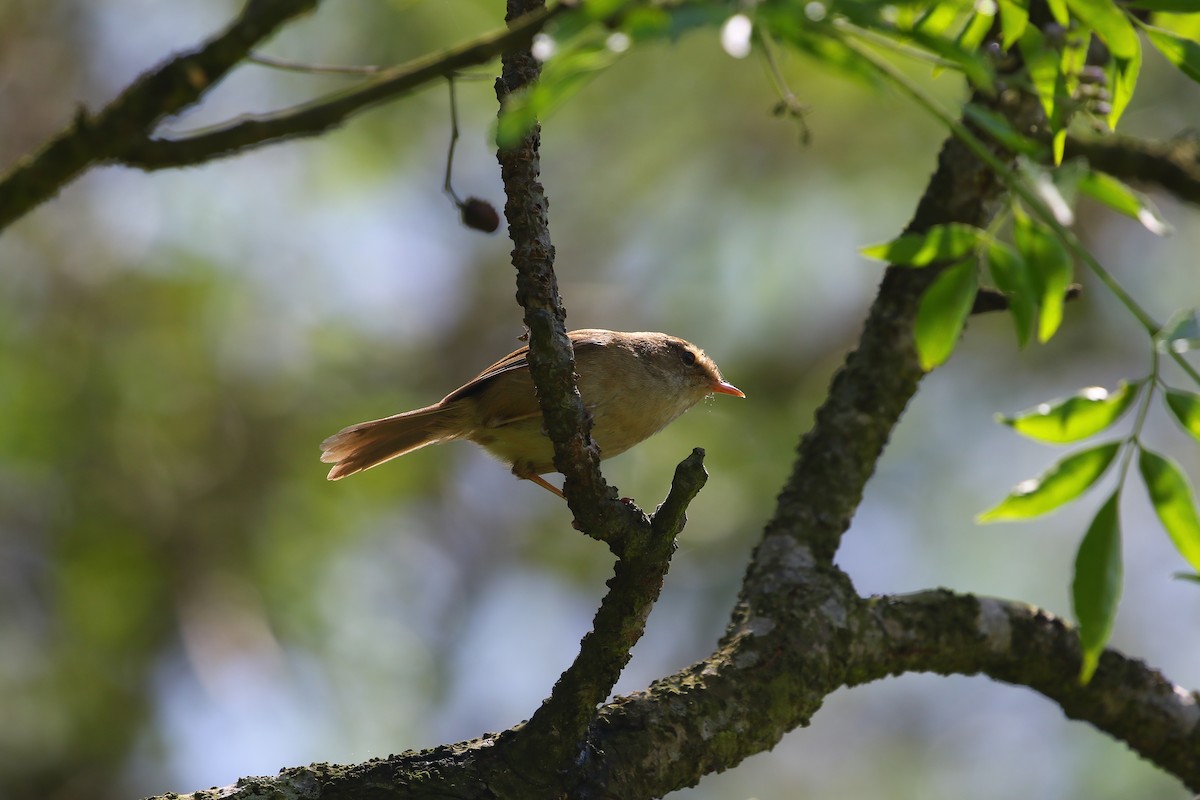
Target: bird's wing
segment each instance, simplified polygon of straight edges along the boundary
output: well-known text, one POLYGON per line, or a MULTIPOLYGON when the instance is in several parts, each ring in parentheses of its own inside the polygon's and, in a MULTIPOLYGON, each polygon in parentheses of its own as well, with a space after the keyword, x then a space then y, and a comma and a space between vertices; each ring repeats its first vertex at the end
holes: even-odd
MULTIPOLYGON (((485 385, 499 375, 528 369, 528 346, 523 346, 498 360, 462 386, 452 392, 443 399, 443 404, 478 393, 485 385)), ((580 351, 601 346, 603 344, 597 337, 587 336, 591 331, 572 331, 573 348, 577 355, 580 351)))
MULTIPOLYGON (((531 380, 528 376, 528 346, 512 352, 488 367, 468 382, 445 397, 442 405, 478 394, 491 388, 492 398, 488 403, 495 412, 485 423, 490 429, 540 417, 541 412, 532 391, 531 380), (525 373, 521 382, 526 384, 518 388, 510 384, 503 388, 498 381, 502 376, 511 375, 510 382, 520 372, 525 373)), ((572 331, 571 335, 577 356, 583 351, 604 345, 597 337, 588 335, 590 331, 572 331)))

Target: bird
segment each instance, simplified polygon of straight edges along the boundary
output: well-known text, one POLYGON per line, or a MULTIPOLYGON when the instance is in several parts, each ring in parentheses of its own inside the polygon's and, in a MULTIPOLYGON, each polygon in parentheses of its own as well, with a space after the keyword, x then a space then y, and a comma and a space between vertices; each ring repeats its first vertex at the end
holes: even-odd
MULTIPOLYGON (((321 462, 333 464, 327 479, 335 481, 432 444, 455 440, 471 441, 510 467, 515 477, 528 480, 563 498, 561 490, 540 476, 554 471, 552 442, 546 434, 528 363, 528 346, 509 353, 431 406, 348 426, 321 442, 321 462)), ((744 398, 746 394, 723 378, 715 362, 695 345, 683 339, 660 332, 622 332, 599 329, 579 329, 567 334, 573 344, 578 391, 593 421, 592 436, 603 459, 615 457, 654 434, 712 393, 744 398)))

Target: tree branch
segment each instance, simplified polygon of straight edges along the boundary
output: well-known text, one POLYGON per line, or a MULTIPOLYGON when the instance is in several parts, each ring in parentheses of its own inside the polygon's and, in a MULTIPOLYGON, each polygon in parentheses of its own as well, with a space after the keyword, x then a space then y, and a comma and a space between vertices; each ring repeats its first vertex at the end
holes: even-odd
POLYGON ((1084 721, 1122 741, 1145 758, 1180 778, 1193 791, 1200 791, 1200 696, 1167 681, 1158 671, 1113 650, 1106 650, 1090 683, 1082 687, 1078 681, 1081 653, 1077 631, 1050 613, 1026 604, 936 590, 904 596, 875 598, 868 603, 875 634, 865 636, 877 645, 863 650, 870 653, 868 669, 857 676, 862 683, 902 671, 968 675, 982 673, 1004 682, 1030 687, 1057 703, 1069 718, 1084 721))
POLYGON ((1068 137, 1065 152, 1067 158, 1082 156, 1095 168, 1127 181, 1155 184, 1179 199, 1195 204, 1200 204, 1200 138, 1193 131, 1163 142, 1153 142, 1125 136, 1111 135, 1084 138, 1068 137))
POLYGON ((226 29, 197 48, 180 53, 153 70, 143 74, 98 114, 92 115, 81 109, 72 124, 57 135, 37 154, 21 160, 0 182, 0 230, 47 200, 86 169, 98 163, 121 160, 123 153, 145 137, 162 119, 192 105, 221 80, 254 47, 289 20, 315 8, 320 0, 248 0, 237 18, 226 29))
POLYGON ((512 49, 527 46, 535 34, 565 6, 560 5, 534 11, 515 21, 508 29, 488 34, 445 51, 429 55, 381 72, 368 82, 277 113, 244 117, 231 123, 175 139, 142 139, 122 151, 118 159, 122 164, 148 170, 188 166, 232 155, 254 147, 317 135, 339 126, 356 113, 405 95, 436 79, 448 76, 467 67, 481 65, 512 49))
MULTIPOLYGON (((563 782, 573 778, 572 766, 586 757, 585 731, 627 664, 632 647, 642 636, 650 609, 658 597, 687 505, 703 484, 702 451, 697 451, 678 468, 671 493, 653 522, 633 504, 617 500, 599 470, 600 452, 590 437, 591 421, 576 387, 573 347, 566 333, 565 315, 553 266, 554 252, 548 228, 548 203, 539 180, 540 126, 536 126, 515 146, 498 152, 507 199, 505 213, 514 245, 512 259, 517 271, 517 295, 529 333, 529 364, 547 432, 554 444, 554 465, 565 477, 565 494, 579 529, 608 544, 618 558, 608 591, 597 612, 592 629, 583 639, 578 655, 553 688, 550 696, 526 723, 501 737, 496 748, 510 769, 488 779, 489 790, 503 797, 559 797, 564 795, 563 782)), ((499 101, 536 80, 541 68, 528 49, 506 52, 496 90, 499 101)), ((508 0, 508 20, 519 20, 535 10, 543 0, 508 0)))
MULTIPOLYGON (((514 246, 512 258, 518 274, 516 299, 525 312, 524 321, 529 333, 529 361, 547 432, 554 445, 556 469, 564 475, 566 499, 582 531, 605 542, 620 556, 621 542, 649 533, 649 519, 636 507, 618 501, 599 470, 599 451, 590 437, 591 420, 576 389, 573 350, 566 333, 565 314, 553 267, 554 251, 548 228, 548 203, 539 180, 540 125, 535 125, 522 141, 497 153, 507 197, 505 212, 514 246)), ((537 79, 541 67, 527 49, 506 54, 496 90, 499 101, 537 79)), ((509 14, 523 5, 517 0, 509 0, 509 14)))

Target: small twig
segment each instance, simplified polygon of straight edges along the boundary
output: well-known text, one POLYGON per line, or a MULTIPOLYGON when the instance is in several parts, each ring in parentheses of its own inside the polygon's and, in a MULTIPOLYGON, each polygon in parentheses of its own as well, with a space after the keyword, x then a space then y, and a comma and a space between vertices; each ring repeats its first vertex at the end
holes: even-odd
POLYGON ((322 65, 285 60, 257 53, 251 53, 247 55, 246 60, 260 65, 280 70, 314 74, 327 74, 349 76, 372 76, 393 68, 389 66, 366 65, 354 66, 322 65))
POLYGON ((801 143, 806 146, 811 143, 811 131, 808 126, 806 117, 810 109, 801 103, 795 93, 791 90, 779 64, 774 50, 774 46, 769 34, 759 29, 755 29, 769 74, 780 98, 772 112, 777 116, 786 116, 796 121, 800 129, 801 143))
POLYGON ((463 208, 463 203, 455 192, 452 186, 452 169, 455 150, 459 135, 455 79, 455 75, 447 75, 449 97, 451 132, 446 161, 444 185, 443 189, 452 199, 456 207, 463 208))

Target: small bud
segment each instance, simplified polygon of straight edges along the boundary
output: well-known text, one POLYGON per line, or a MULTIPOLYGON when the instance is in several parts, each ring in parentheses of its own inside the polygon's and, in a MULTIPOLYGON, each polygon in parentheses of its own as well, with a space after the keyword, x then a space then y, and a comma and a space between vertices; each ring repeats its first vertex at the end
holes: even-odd
POLYGON ((475 197, 469 197, 460 205, 461 217, 463 224, 470 228, 488 233, 493 233, 498 229, 500 221, 499 215, 495 208, 488 201, 475 197))

